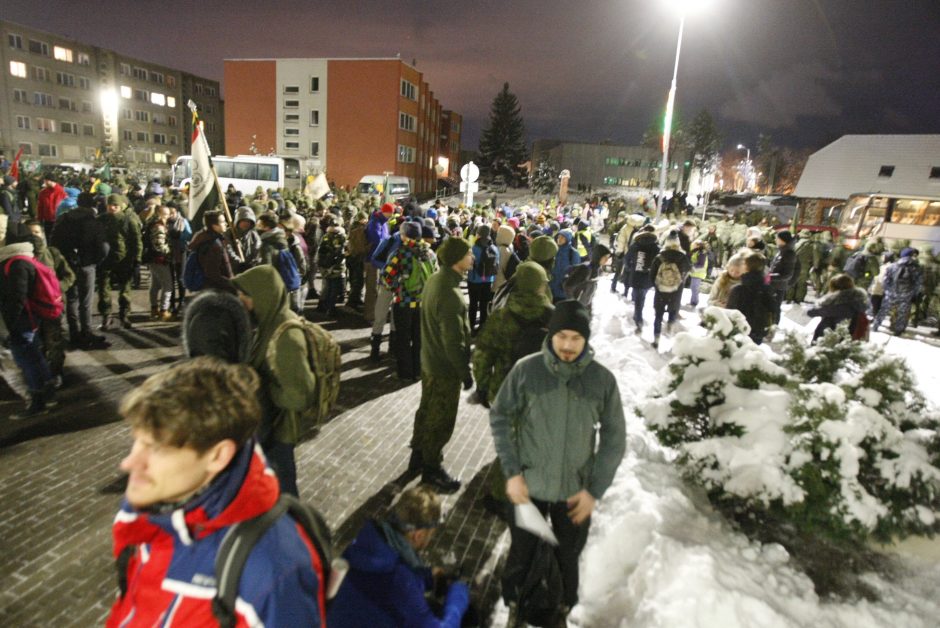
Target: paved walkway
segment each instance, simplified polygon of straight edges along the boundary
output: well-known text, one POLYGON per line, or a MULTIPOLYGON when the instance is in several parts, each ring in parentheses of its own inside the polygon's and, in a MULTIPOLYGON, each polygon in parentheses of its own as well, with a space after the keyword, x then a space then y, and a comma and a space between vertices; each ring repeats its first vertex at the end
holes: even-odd
MULTIPOLYGON (((130 434, 115 411, 122 395, 150 375, 181 359, 178 324, 151 323, 146 320, 146 296, 142 290, 134 293, 136 329, 108 333, 114 344, 108 350, 68 353, 66 383, 56 410, 31 421, 13 422, 7 418, 22 405, 8 385, 0 383, 0 626, 100 626, 117 591, 110 545, 110 527, 126 483, 117 466, 130 447, 130 434)), ((297 449, 298 483, 302 498, 318 507, 332 527, 337 547, 345 547, 366 519, 383 511, 395 494, 390 482, 407 467, 413 414, 420 396, 420 384, 405 384, 396 379, 390 358, 374 365, 368 358, 370 331, 358 316, 346 310, 338 320, 324 323, 342 344, 344 364, 338 411, 317 437, 302 442, 297 449)), ((473 579, 473 594, 486 618, 497 598, 500 560, 509 544, 504 524, 481 509, 478 498, 486 492, 493 450, 486 413, 481 406, 467 404, 464 392, 456 432, 445 452, 445 468, 464 482, 461 490, 445 500, 446 522, 428 550, 431 563, 450 565, 473 579)))

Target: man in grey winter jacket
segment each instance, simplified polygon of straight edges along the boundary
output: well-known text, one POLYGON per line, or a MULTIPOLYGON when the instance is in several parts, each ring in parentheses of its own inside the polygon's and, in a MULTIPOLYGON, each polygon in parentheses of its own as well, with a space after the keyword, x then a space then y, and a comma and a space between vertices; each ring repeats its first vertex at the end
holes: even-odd
MULTIPOLYGON (((580 302, 569 300, 558 303, 548 325, 548 335, 541 351, 517 362, 503 382, 490 410, 490 422, 496 451, 507 478, 506 493, 512 503, 521 504, 531 501, 543 515, 549 514, 559 544, 555 551, 564 584, 563 607, 559 609, 559 620, 577 603, 578 581, 578 558, 586 542, 591 515, 597 502, 609 487, 625 452, 625 420, 617 382, 609 370, 595 361, 593 349, 589 345, 590 315, 580 302)), ((512 542, 503 579, 503 597, 514 614, 521 586, 529 572, 538 538, 512 523, 510 527, 512 542)))

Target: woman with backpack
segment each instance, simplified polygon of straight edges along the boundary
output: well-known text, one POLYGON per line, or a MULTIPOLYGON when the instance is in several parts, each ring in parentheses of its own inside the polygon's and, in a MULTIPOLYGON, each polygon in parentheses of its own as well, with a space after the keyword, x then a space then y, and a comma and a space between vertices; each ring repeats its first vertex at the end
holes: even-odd
POLYGON ((650 270, 650 275, 653 279, 654 295, 654 321, 653 328, 654 336, 653 347, 657 349, 661 333, 664 315, 668 311, 669 317, 667 325, 667 332, 671 332, 673 326, 678 320, 682 291, 686 278, 691 270, 691 263, 688 257, 682 249, 678 232, 672 230, 664 241, 662 250, 653 261, 650 270))
POLYGON ((569 229, 561 229, 554 238, 558 246, 552 271, 550 286, 553 299, 556 303, 567 298, 564 288, 564 280, 570 268, 581 263, 581 257, 572 244, 573 234, 569 229))
POLYGON ((816 306, 807 310, 807 315, 813 317, 822 317, 813 335, 814 344, 828 329, 835 329, 841 322, 849 321, 849 330, 854 338, 857 330, 859 316, 866 313, 868 305, 868 296, 864 290, 856 286, 854 281, 850 275, 846 273, 835 275, 829 282, 829 292, 819 299, 816 306))
POLYGON ((500 259, 497 247, 490 239, 491 233, 490 226, 483 224, 476 228, 476 240, 472 247, 474 264, 467 277, 469 300, 469 318, 471 331, 475 332, 478 327, 486 323, 488 313, 488 306, 492 296, 492 286, 498 271, 500 259))

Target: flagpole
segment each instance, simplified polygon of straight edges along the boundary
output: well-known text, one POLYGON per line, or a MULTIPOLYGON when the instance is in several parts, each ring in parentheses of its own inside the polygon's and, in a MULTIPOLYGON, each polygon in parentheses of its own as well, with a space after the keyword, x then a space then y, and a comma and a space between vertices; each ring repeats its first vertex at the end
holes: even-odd
MULTIPOLYGON (((232 240, 237 255, 240 261, 244 262, 244 255, 237 234, 235 224, 224 193, 223 192, 216 169, 213 163, 210 160, 210 168, 218 195, 220 201, 224 210, 224 214, 231 230, 232 240)), ((196 109, 195 101, 189 100, 188 105, 192 113, 194 126, 200 124, 196 109)), ((204 135, 204 128, 200 126, 200 132, 204 135)), ((206 145, 208 148, 208 143, 206 139, 206 145)))

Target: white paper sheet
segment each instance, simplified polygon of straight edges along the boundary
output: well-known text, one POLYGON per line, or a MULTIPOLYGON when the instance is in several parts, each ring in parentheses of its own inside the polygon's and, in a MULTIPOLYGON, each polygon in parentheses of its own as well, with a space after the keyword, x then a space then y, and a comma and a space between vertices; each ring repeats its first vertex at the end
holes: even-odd
POLYGON ((547 520, 531 502, 515 505, 515 520, 517 526, 534 534, 552 545, 557 546, 558 542, 547 520))

